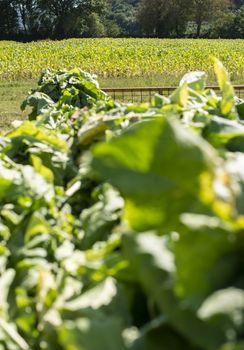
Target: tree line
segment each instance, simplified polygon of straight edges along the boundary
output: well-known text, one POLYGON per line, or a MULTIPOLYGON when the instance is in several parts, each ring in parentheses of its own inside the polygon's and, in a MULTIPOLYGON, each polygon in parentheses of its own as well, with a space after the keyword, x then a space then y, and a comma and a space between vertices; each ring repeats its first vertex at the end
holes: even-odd
POLYGON ((75 37, 171 37, 244 38, 244 0, 116 0, 0 0, 1 19, 0 24, 0 39, 29 40, 50 38, 56 39, 75 37))

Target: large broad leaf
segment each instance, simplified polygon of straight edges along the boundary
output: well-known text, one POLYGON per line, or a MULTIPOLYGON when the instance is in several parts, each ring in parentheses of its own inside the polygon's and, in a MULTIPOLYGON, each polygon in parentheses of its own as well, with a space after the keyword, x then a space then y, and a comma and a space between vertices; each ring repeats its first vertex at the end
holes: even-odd
POLYGON ((68 146, 66 142, 61 139, 57 133, 43 129, 28 121, 23 122, 19 127, 14 130, 9 132, 7 135, 11 140, 18 138, 20 138, 24 139, 24 138, 28 139, 28 136, 32 141, 35 140, 39 140, 40 142, 44 142, 64 151, 68 151, 68 146))
POLYGON ((46 129, 41 129, 33 123, 26 121, 19 127, 7 134, 11 142, 2 150, 6 153, 6 155, 17 163, 33 165, 36 171, 49 181, 58 185, 63 184, 63 179, 73 173, 75 168, 68 157, 68 145, 58 134, 46 129))
POLYGON ((217 291, 208 297, 203 303, 198 311, 198 316, 202 319, 206 320, 220 329, 224 330, 229 341, 235 341, 242 335, 243 331, 244 304, 244 291, 240 289, 234 288, 233 287, 222 290, 217 291))
POLYGON ((176 265, 177 291, 180 295, 184 297, 189 301, 190 305, 196 305, 203 300, 206 295, 225 284, 235 269, 236 259, 234 254, 236 238, 230 227, 217 218, 203 215, 183 214, 181 218, 183 225, 177 238, 174 243, 174 249, 176 265))
POLYGON ((121 209, 123 208, 123 200, 113 188, 109 185, 105 185, 99 192, 98 197, 99 197, 99 201, 89 208, 84 210, 81 215, 82 224, 82 228, 84 231, 84 236, 81 242, 81 249, 87 249, 91 248, 93 244, 99 241, 103 241, 107 239, 111 232, 115 224, 119 221, 121 213, 121 209))
POLYGON ((203 130, 203 137, 207 139, 211 144, 217 148, 219 147, 224 148, 224 147, 233 152, 237 151, 242 152, 244 151, 244 126, 236 121, 231 120, 227 120, 220 117, 214 116, 206 125, 203 130))
POLYGON ((239 118, 243 120, 244 118, 244 100, 242 99, 240 99, 236 98, 236 107, 239 117, 239 118))
POLYGON ((175 228, 177 224, 177 219, 179 214, 186 211, 196 210, 199 201, 200 183, 200 178, 202 174, 210 171, 214 163, 215 153, 202 139, 185 130, 181 126, 163 118, 161 119, 138 123, 126 131, 120 137, 112 139, 110 142, 98 144, 94 149, 94 159, 92 165, 98 174, 119 189, 126 201, 126 217, 133 228, 137 230, 142 230, 154 227, 175 228))
POLYGON ((30 121, 31 120, 35 119, 35 117, 46 112, 52 107, 54 106, 54 102, 49 96, 44 93, 40 92, 36 92, 31 95, 27 97, 25 101, 22 103, 21 108, 23 110, 27 108, 27 106, 32 107, 32 111, 29 116, 30 121))
POLYGON ((237 212, 240 215, 244 215, 244 154, 237 152, 239 153, 230 154, 225 164, 226 169, 231 178, 231 188, 232 192, 234 195, 233 199, 234 199, 237 212))
POLYGON ((58 111, 62 114, 62 107, 68 106, 73 107, 82 107, 86 106, 91 108, 97 103, 103 101, 105 105, 111 99, 101 90, 95 76, 85 72, 80 69, 76 68, 69 71, 65 70, 55 71, 49 69, 44 72, 38 84, 37 89, 31 91, 21 107, 23 110, 29 107, 33 108, 28 118, 31 120, 36 119, 37 116, 46 112, 58 111))
POLYGON ((191 343, 203 349, 215 350, 224 342, 225 338, 224 333, 213 326, 206 323, 198 318, 195 314, 176 298, 173 292, 173 276, 172 274, 174 270, 170 253, 167 249, 163 238, 157 237, 152 233, 146 233, 133 236, 129 235, 124 236, 123 243, 123 251, 131 265, 139 282, 147 294, 148 298, 154 300, 163 316, 166 316, 169 323, 175 329, 191 343))
POLYGON ((56 323, 52 311, 47 317, 46 329, 47 333, 44 334, 44 338, 52 336, 51 328, 57 332, 58 342, 62 347, 62 349, 97 350, 103 348, 107 350, 126 350, 122 334, 129 321, 126 306, 122 290, 112 278, 108 278, 100 283, 99 283, 82 294, 77 298, 69 301, 63 304, 58 303, 62 310, 61 314, 63 317, 62 323, 60 322, 56 323))
POLYGON ((90 308, 94 310, 98 310, 102 308, 102 307, 106 307, 110 304, 115 301, 119 293, 118 288, 115 282, 112 278, 107 278, 107 279, 98 284, 81 295, 79 298, 72 300, 64 305, 64 309, 68 312, 78 312, 82 310, 90 308))
POLYGON ((239 342, 229 343, 227 344, 222 347, 218 350, 243 350, 244 348, 244 341, 237 341, 239 342))
POLYGON ((193 72, 185 74, 180 83, 180 85, 184 85, 182 84, 187 83, 188 87, 196 91, 202 91, 205 89, 206 81, 206 73, 201 71, 195 71, 197 72, 193 72))
POLYGON ((162 350, 162 344, 164 350, 196 350, 196 347, 191 346, 188 341, 167 324, 165 318, 161 317, 162 318, 157 318, 152 321, 144 327, 142 329, 139 335, 132 345, 132 350, 162 350))
POLYGON ((3 349, 14 350, 30 350, 30 347, 17 331, 17 328, 15 324, 7 322, 3 319, 0 316, 0 342, 1 344, 5 344, 7 346, 3 349))
POLYGON ((188 90, 188 86, 186 82, 185 82, 177 89, 176 89, 170 97, 171 102, 174 104, 176 104, 182 107, 184 107, 187 105, 189 94, 188 90))
POLYGON ((230 112, 234 112, 235 106, 234 98, 235 94, 234 95, 234 90, 229 80, 228 74, 222 63, 217 59, 214 59, 214 65, 215 73, 217 77, 218 83, 222 93, 222 98, 220 102, 220 108, 222 115, 230 118, 231 119, 236 119, 235 114, 230 112))
POLYGON ((14 279, 15 275, 15 271, 12 269, 8 269, 1 275, 0 280, 0 288, 1 292, 0 299, 0 315, 4 315, 7 316, 9 310, 8 297, 10 287, 14 279))
POLYGON ((64 321, 60 327, 58 333, 59 342, 62 346, 62 350, 72 350, 70 349, 79 350, 99 350, 103 349, 110 350, 126 350, 126 348, 122 336, 122 330, 121 323, 119 318, 113 317, 102 316, 98 315, 92 319, 86 318, 86 317, 78 319, 75 321, 64 321))
POLYGON ((21 197, 26 197, 26 193, 31 198, 39 199, 44 198, 48 203, 53 199, 54 195, 54 190, 51 184, 47 183, 43 177, 34 170, 34 168, 28 165, 24 166, 12 164, 16 165, 12 167, 13 168, 8 167, 6 163, 0 160, 0 201, 9 203, 11 201, 12 204, 16 202, 21 203, 21 197), (8 198, 6 198, 6 193, 8 193, 8 198))

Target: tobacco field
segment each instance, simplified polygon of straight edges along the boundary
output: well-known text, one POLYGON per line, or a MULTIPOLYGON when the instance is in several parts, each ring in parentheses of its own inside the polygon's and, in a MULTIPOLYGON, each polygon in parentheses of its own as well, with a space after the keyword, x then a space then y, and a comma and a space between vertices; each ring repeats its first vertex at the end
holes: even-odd
POLYGON ((49 69, 42 75, 37 88, 31 92, 21 106, 29 109, 29 119, 23 122, 15 121, 12 130, 0 138, 0 350, 7 350, 201 350, 242 350, 244 346, 244 101, 236 98, 225 67, 216 59, 214 63, 215 71, 221 91, 221 97, 205 88, 206 74, 198 71, 186 74, 171 97, 155 96, 150 104, 130 105, 116 103, 99 89, 96 77, 79 69, 54 71, 49 69))
POLYGON ((142 77, 147 78, 159 76, 162 84, 174 85, 187 72, 195 70, 202 70, 207 71, 211 84, 214 78, 210 55, 217 57, 221 60, 228 70, 233 83, 243 83, 243 75, 244 47, 243 40, 218 40, 164 39, 119 39, 103 38, 101 39, 72 39, 60 41, 42 41, 27 43, 21 43, 6 41, 0 41, 0 81, 11 81, 33 79, 37 79, 42 71, 48 68, 57 69, 78 67, 88 72, 97 74, 101 78, 131 78, 142 77))

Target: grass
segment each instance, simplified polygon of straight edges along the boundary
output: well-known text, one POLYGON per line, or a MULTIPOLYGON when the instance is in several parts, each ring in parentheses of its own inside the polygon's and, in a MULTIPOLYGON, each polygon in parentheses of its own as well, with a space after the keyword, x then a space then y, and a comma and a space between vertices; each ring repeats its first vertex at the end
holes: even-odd
POLYGON ((1 133, 9 129, 13 121, 17 119, 22 120, 26 118, 27 114, 26 112, 22 112, 20 108, 22 102, 26 96, 28 92, 35 84, 33 81, 20 81, 18 82, 12 82, 0 83, 0 127, 1 133))
MULTIPOLYGON (((11 126, 12 122, 17 119, 21 120, 26 118, 27 114, 26 112, 22 112, 20 108, 22 102, 27 95, 29 90, 30 90, 36 86, 36 80, 20 80, 22 81, 10 82, 0 82, 0 131, 8 130, 11 126)), ((176 78, 172 79, 173 78, 168 79, 162 76, 153 76, 149 78, 142 77, 140 78, 114 78, 100 79, 100 83, 101 87, 105 87, 118 88, 128 87, 159 86, 166 86, 172 84, 173 80, 173 85, 177 85, 179 81, 176 78)))
MULTIPOLYGON (((35 87, 37 83, 36 80, 21 80, 14 82, 0 82, 0 129, 2 133, 10 128, 13 121, 17 119, 22 120, 27 117, 27 112, 20 109, 21 104, 27 95, 30 90, 35 87)), ((181 77, 171 76, 165 76, 159 75, 157 76, 146 77, 132 78, 105 78, 99 79, 101 87, 121 88, 126 87, 165 86, 178 86, 181 77)), ((208 81, 208 85, 217 84, 212 77, 208 81)), ((235 81, 235 84, 239 84, 243 83, 243 81, 235 81)))

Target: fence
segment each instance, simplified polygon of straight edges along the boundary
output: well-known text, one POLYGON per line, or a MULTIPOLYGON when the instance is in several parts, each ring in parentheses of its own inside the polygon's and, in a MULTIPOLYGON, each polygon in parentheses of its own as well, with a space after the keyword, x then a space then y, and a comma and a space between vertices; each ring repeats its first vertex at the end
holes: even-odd
MULTIPOLYGON (((168 96, 177 88, 175 87, 149 87, 135 88, 104 88, 103 91, 109 94, 115 101, 128 102, 149 102, 152 96, 156 94, 156 93, 161 95, 168 96)), ((239 85, 234 87, 235 91, 237 97, 244 98, 244 85, 239 85)), ((217 92, 215 93, 220 93, 220 90, 218 86, 207 86, 217 92)))

